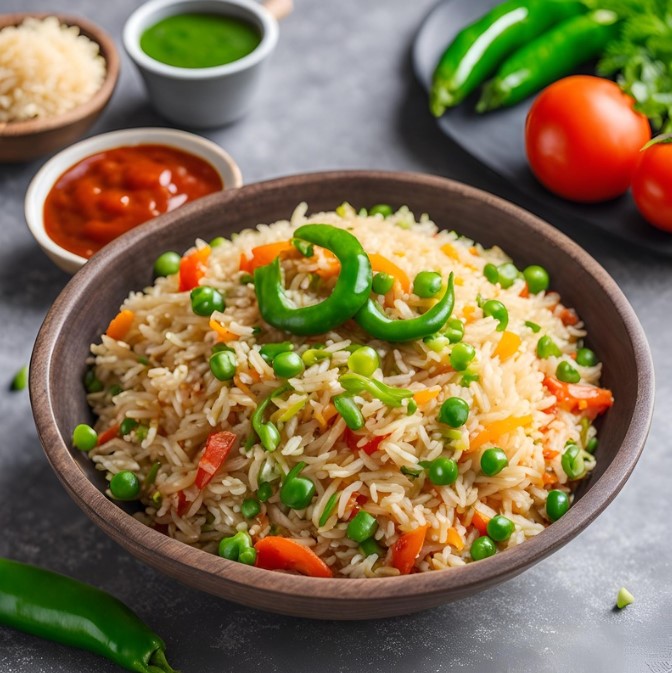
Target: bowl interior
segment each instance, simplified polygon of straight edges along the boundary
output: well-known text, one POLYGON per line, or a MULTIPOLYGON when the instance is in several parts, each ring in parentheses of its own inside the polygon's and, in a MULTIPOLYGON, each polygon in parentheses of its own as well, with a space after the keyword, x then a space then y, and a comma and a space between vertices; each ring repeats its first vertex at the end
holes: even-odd
POLYGON ((74 499, 104 530, 141 559, 181 580, 205 590, 256 607, 291 614, 327 618, 368 618, 406 613, 451 601, 512 577, 569 541, 599 514, 621 488, 635 464, 648 433, 653 399, 653 377, 650 355, 643 331, 624 296, 603 269, 566 237, 528 213, 493 196, 447 180, 427 176, 364 172, 345 172, 285 178, 207 197, 131 232, 109 245, 78 273, 52 307, 38 338, 31 366, 31 392, 37 428, 49 459, 74 499), (427 212, 441 227, 453 229, 488 246, 498 244, 511 255, 519 267, 534 263, 545 265, 565 303, 575 307, 588 326, 591 344, 604 364, 603 383, 614 391, 615 405, 602 421, 597 468, 568 513, 537 537, 484 561, 446 571, 375 580, 324 580, 272 573, 232 563, 189 547, 144 527, 102 495, 103 478, 88 460, 68 447, 72 427, 90 417, 82 385, 89 345, 97 339, 129 291, 151 284, 152 262, 165 249, 186 250, 198 236, 206 239, 289 217, 299 201, 307 201, 310 212, 333 209, 346 200, 357 208, 383 202, 396 206, 405 204, 417 214, 427 212))

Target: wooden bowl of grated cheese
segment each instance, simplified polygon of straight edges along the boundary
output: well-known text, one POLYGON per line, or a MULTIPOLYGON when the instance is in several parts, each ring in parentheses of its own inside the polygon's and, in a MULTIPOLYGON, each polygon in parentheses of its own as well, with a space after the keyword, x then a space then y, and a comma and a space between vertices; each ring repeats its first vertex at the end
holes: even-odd
POLYGON ((0 86, 0 162, 18 162, 30 160, 61 148, 79 139, 94 122, 108 103, 117 82, 119 70, 119 56, 112 39, 97 26, 83 19, 68 16, 36 13, 0 14, 0 71, 4 72, 0 86))

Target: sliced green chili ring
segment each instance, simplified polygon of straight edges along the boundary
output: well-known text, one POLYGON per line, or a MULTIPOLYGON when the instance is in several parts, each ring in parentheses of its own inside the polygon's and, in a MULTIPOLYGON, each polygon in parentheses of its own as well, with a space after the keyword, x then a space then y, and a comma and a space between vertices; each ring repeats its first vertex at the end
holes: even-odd
POLYGON ((538 324, 531 321, 525 321, 524 323, 526 327, 528 327, 533 333, 537 333, 540 332, 541 328, 538 324))
POLYGON ((319 527, 325 526, 333 511, 339 498, 340 494, 337 492, 331 495, 326 504, 318 523, 319 523, 319 527))
POLYGON ((391 342, 402 342, 422 339, 438 332, 444 327, 452 312, 454 304, 454 284, 453 273, 451 272, 446 290, 442 298, 430 309, 425 313, 415 318, 403 320, 391 319, 384 314, 378 304, 369 298, 366 303, 355 315, 355 321, 367 332, 375 338, 391 342))
POLYGON ((570 480, 577 480, 585 474, 585 461, 581 450, 577 444, 570 443, 562 455, 561 462, 562 467, 565 473, 570 480))
POLYGON ((271 452, 276 450, 280 441, 280 434, 276 426, 270 421, 264 423, 264 412, 272 400, 290 390, 292 387, 287 384, 281 386, 259 403, 255 411, 252 416, 252 426, 263 446, 265 450, 271 452))
POLYGON ((152 465, 149 471, 144 480, 144 486, 146 487, 151 485, 155 483, 161 464, 159 461, 155 461, 152 465))
POLYGON ((350 395, 346 394, 341 394, 333 397, 332 400, 335 407, 338 412, 344 420, 348 428, 355 431, 361 429, 365 423, 364 417, 358 405, 350 395))
POLYGON ((314 256, 314 246, 310 243, 304 240, 294 238, 290 241, 297 251, 298 250, 301 255, 308 258, 314 256))
POLYGON ((406 389, 394 388, 377 380, 353 373, 348 373, 341 376, 338 380, 342 387, 349 393, 356 394, 367 392, 373 397, 378 399, 389 407, 395 408, 402 406, 403 400, 413 397, 413 391, 406 389))
POLYGON ((264 320, 275 327, 300 336, 322 334, 336 328, 355 315, 368 300, 372 284, 372 272, 370 260, 358 240, 347 231, 325 224, 309 224, 298 228, 295 232, 295 237, 331 251, 339 260, 342 269, 330 297, 317 304, 298 308, 286 296, 282 282, 282 275, 279 258, 267 265, 255 269, 254 276, 259 309, 264 320))

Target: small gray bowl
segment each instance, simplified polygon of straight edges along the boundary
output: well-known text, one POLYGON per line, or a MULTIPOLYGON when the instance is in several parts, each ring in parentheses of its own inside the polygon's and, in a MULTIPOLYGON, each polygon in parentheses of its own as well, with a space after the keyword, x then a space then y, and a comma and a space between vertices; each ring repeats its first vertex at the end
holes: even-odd
POLYGON ((160 115, 177 124, 195 128, 218 127, 234 121, 247 113, 259 84, 267 58, 273 52, 278 40, 278 23, 266 8, 253 0, 152 0, 137 9, 126 22, 123 33, 124 48, 138 68, 144 80, 152 105, 160 115), (200 13, 219 14, 243 19, 256 27, 261 35, 261 42, 252 53, 236 61, 220 66, 205 68, 184 68, 167 65, 148 56, 140 47, 140 39, 145 30, 164 18, 182 13, 200 13))

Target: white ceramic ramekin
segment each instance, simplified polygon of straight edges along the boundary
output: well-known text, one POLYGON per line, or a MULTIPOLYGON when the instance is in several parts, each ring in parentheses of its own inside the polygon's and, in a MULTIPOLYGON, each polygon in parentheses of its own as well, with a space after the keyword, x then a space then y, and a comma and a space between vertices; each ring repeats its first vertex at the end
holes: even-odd
POLYGON ((144 144, 157 144, 176 148, 197 156, 211 164, 221 177, 225 189, 242 186, 242 176, 239 168, 230 155, 213 142, 196 135, 179 130, 159 128, 137 128, 112 132, 92 137, 71 146, 52 157, 35 175, 28 188, 25 199, 25 216, 28 227, 41 248, 56 265, 67 273, 75 273, 88 259, 68 251, 56 243, 47 235, 44 225, 44 204, 47 196, 54 184, 65 171, 86 157, 111 148, 144 144))
POLYGON ((135 11, 126 22, 123 33, 124 47, 142 75, 152 104, 158 113, 177 124, 189 127, 202 128, 221 126, 240 118, 251 106, 267 58, 273 51, 278 41, 278 23, 266 8, 253 0, 151 0, 135 11), (183 13, 203 13, 227 15, 248 21, 260 31, 262 41, 253 52, 240 59, 225 65, 207 68, 181 68, 162 63, 148 56, 140 47, 140 39, 144 31, 166 17, 183 13))

